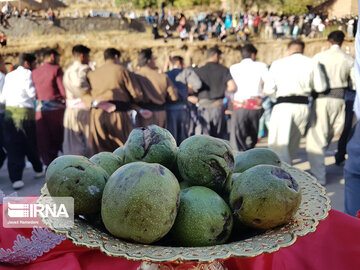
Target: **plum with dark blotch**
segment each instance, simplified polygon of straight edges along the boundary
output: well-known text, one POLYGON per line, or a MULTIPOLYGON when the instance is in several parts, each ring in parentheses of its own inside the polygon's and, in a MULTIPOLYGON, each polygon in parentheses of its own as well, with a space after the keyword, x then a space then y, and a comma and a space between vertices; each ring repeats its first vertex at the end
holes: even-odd
POLYGON ((204 135, 196 135, 184 140, 179 147, 177 158, 177 165, 182 178, 192 186, 204 186, 216 190, 222 190, 224 187, 227 181, 231 177, 234 166, 234 157, 230 146, 220 139, 204 135))
POLYGON ((230 205, 233 211, 234 216, 244 225, 258 229, 265 230, 290 222, 290 221, 297 211, 301 202, 301 191, 295 179, 286 171, 276 166, 268 165, 258 165, 247 170, 237 177, 233 184, 230 195, 230 205))
POLYGON ((101 198, 105 184, 109 176, 107 172, 101 167, 99 165, 92 162, 87 158, 83 156, 71 155, 65 155, 57 158, 48 166, 45 178, 50 195, 54 197, 74 197, 74 210, 75 214, 84 215, 99 213, 101 208, 101 198))
POLYGON ((101 214, 103 222, 107 230, 116 237, 140 243, 150 244, 163 238, 170 230, 175 220, 177 214, 180 196, 180 188, 177 180, 170 170, 159 164, 153 164, 142 162, 134 162, 123 166, 113 173, 107 182, 103 193, 101 209, 101 214))
POLYGON ((143 161, 149 163, 158 163, 170 169, 172 169, 174 163, 176 158, 177 148, 176 142, 172 135, 169 131, 156 125, 152 125, 145 128, 137 128, 133 130, 130 134, 128 139, 125 144, 124 148, 125 158, 125 163, 129 163, 137 161, 143 161))

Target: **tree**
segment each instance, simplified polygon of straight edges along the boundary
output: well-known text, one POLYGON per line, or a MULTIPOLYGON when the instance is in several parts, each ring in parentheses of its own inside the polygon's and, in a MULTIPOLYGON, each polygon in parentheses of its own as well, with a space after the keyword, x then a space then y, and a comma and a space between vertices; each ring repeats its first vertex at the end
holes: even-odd
MULTIPOLYGON (((251 9, 256 7, 257 11, 263 10, 266 11, 269 6, 273 7, 277 7, 280 13, 289 14, 301 14, 307 12, 307 6, 315 6, 325 1, 326 0, 227 0, 229 7, 233 10, 243 11, 251 9)), ((220 2, 220 0, 167 0, 169 4, 179 7, 188 8, 194 6, 200 5, 204 5, 208 6, 211 4, 215 4, 220 2)), ((126 3, 130 3, 134 6, 138 8, 144 8, 148 6, 160 7, 162 0, 115 0, 118 6, 126 3)))
POLYGON ((230 4, 232 8, 233 9, 237 9, 248 10, 255 6, 256 6, 258 11, 263 7, 267 5, 270 1, 271 0, 230 0, 230 4))
POLYGON ((270 4, 275 5, 273 6, 278 6, 282 13, 287 14, 295 14, 299 15, 308 12, 308 7, 311 6, 316 6, 320 4, 326 0, 270 0, 270 4))

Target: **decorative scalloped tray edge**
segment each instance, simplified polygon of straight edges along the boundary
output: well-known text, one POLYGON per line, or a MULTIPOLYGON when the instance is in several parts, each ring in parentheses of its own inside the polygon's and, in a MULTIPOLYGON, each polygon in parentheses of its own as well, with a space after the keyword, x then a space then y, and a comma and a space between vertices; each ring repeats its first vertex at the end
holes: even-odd
MULTIPOLYGON (((59 230, 59 226, 55 226, 54 222, 62 222, 58 219, 55 221, 47 218, 43 218, 43 223, 49 227, 52 231, 59 234, 63 234, 76 245, 100 250, 109 256, 120 257, 130 260, 139 261, 148 261, 157 263, 162 262, 185 262, 194 261, 202 263, 208 263, 218 260, 224 260, 234 257, 253 257, 265 253, 270 253, 278 251, 281 248, 290 246, 296 242, 297 237, 306 235, 315 231, 320 221, 326 218, 331 208, 330 204, 330 200, 326 195, 325 189, 310 174, 283 163, 281 167, 291 174, 297 181, 302 191, 302 201, 300 206, 292 221, 288 224, 266 231, 262 234, 251 237, 244 240, 221 245, 202 247, 175 247, 147 245, 132 243, 124 241, 94 227, 83 219, 75 218, 75 226, 68 230, 59 230)), ((44 198, 50 196, 45 184, 41 191, 40 201, 44 198)))

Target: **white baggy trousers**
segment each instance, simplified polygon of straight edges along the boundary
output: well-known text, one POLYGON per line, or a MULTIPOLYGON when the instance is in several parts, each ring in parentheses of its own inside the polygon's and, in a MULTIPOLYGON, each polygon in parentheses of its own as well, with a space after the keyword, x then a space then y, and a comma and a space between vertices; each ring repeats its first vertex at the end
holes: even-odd
POLYGON ((326 169, 324 161, 326 151, 328 148, 334 136, 340 135, 344 127, 345 119, 345 101, 339 98, 323 97, 315 100, 315 102, 311 114, 311 124, 306 137, 306 149, 309 162, 311 167, 310 171, 317 179, 322 184, 326 184, 326 169))
POLYGON ((281 161, 285 162, 291 165, 292 161, 295 157, 299 147, 301 137, 304 136, 309 116, 309 106, 306 104, 284 103, 276 104, 272 111, 270 120, 269 129, 268 145, 271 150, 277 153, 281 161))

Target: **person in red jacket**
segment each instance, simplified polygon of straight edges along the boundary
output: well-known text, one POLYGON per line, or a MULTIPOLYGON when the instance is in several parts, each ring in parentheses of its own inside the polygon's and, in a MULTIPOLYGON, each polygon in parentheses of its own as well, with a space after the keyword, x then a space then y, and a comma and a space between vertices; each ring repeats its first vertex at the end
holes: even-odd
POLYGON ((44 164, 47 166, 58 156, 58 152, 62 150, 63 136, 64 132, 63 123, 63 118, 65 107, 65 102, 64 102, 66 95, 62 80, 63 80, 63 73, 62 69, 59 65, 60 55, 55 49, 44 49, 44 59, 42 65, 35 69, 32 73, 32 78, 36 91, 36 132, 39 152, 44 164))
POLYGON ((4 32, 0 32, 0 43, 1 47, 6 47, 7 43, 7 37, 5 33, 4 32))
POLYGON ((260 32, 259 29, 260 31, 259 27, 260 29, 261 17, 260 18, 259 13, 257 13, 255 18, 254 21, 254 33, 256 37, 258 37, 260 32))

